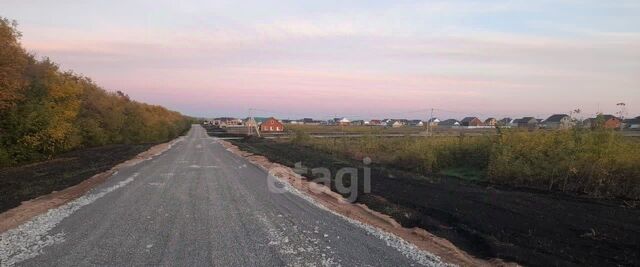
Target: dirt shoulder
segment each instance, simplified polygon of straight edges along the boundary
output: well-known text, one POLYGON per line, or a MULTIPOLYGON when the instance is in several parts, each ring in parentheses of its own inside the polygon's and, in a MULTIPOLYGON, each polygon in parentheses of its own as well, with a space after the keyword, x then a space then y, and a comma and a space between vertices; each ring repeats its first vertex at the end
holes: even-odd
POLYGON ((35 216, 43 213, 52 208, 58 207, 83 195, 96 186, 102 183, 120 168, 137 164, 162 152, 170 147, 170 142, 156 145, 151 144, 135 145, 115 145, 79 150, 64 154, 52 160, 16 167, 7 168, 0 170, 0 202, 1 206, 0 221, 0 233, 24 223, 35 216))
MULTIPOLYGON (((609 200, 599 200, 466 182, 446 177, 425 177, 412 173, 375 165, 371 166, 372 193, 362 194, 356 201, 375 211, 388 215, 406 228, 421 228, 436 236, 447 240, 457 247, 475 257, 486 259, 498 258, 531 266, 593 266, 638 265, 640 261, 640 210, 638 206, 628 205, 621 201, 609 200)), ((326 167, 334 173, 342 167, 362 167, 362 162, 337 157, 307 147, 264 140, 232 141, 243 150, 265 156, 271 161, 291 167, 297 162, 302 162, 307 168, 326 167)))

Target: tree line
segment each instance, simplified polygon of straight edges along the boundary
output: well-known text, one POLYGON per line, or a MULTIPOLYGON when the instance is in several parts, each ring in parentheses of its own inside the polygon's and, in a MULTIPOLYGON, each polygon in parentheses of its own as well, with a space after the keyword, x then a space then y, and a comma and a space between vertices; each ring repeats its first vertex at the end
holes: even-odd
POLYGON ((56 154, 79 148, 115 144, 146 143, 162 142, 174 138, 190 128, 191 119, 177 112, 169 110, 161 106, 146 104, 132 100, 122 92, 108 92, 97 85, 89 78, 61 69, 47 58, 39 60, 24 50, 20 43, 21 34, 17 29, 17 24, 5 18, 0 19, 0 167, 49 158, 56 154))

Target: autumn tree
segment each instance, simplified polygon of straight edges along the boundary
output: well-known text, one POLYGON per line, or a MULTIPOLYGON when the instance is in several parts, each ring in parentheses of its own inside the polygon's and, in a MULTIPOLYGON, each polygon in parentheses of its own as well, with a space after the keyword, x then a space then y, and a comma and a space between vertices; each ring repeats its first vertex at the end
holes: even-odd
POLYGON ((189 119, 177 112, 170 111, 163 107, 150 105, 132 100, 122 91, 109 92, 101 88, 88 78, 61 69, 49 59, 37 60, 20 46, 19 40, 20 34, 17 30, 15 22, 0 18, 0 166, 3 166, 47 158, 59 153, 83 147, 99 146, 109 144, 162 142, 175 137, 189 128, 189 119))

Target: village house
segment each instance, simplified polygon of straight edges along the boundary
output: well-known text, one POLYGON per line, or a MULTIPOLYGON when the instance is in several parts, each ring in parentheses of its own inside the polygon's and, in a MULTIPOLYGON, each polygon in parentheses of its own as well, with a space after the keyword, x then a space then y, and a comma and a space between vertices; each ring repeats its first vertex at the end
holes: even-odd
POLYGON ((313 118, 305 118, 301 121, 303 121, 303 124, 308 125, 321 125, 322 123, 323 122, 316 120, 311 119, 313 118))
POLYGON ((500 120, 496 122, 496 125, 500 127, 510 127, 513 120, 514 119, 510 118, 506 117, 507 118, 500 119, 500 120))
POLYGON ((373 119, 375 120, 370 120, 369 124, 367 125, 372 126, 382 126, 384 125, 382 121, 381 120, 373 119))
POLYGON ((532 129, 538 128, 538 121, 536 118, 532 117, 524 117, 520 119, 516 119, 511 123, 514 125, 519 128, 523 128, 532 129))
POLYGON ((434 126, 438 126, 438 125, 440 122, 441 121, 437 118, 432 118, 428 120, 428 124, 433 127, 434 126))
POLYGON ((497 122, 498 121, 494 118, 489 118, 485 120, 484 123, 485 126, 496 126, 497 122))
POLYGON ((424 122, 421 120, 410 120, 408 123, 409 126, 418 127, 422 127, 424 126, 424 122))
POLYGON ((483 126, 483 122, 478 118, 476 117, 466 117, 459 123, 463 126, 468 127, 474 127, 483 126))
POLYGON ((568 129, 573 127, 574 123, 569 115, 563 114, 554 114, 545 120, 542 124, 544 128, 549 129, 568 129))
POLYGON ((388 128, 389 127, 397 128, 402 127, 406 125, 402 120, 390 120, 387 124, 388 128))
POLYGON ((617 129, 621 127, 621 122, 620 118, 617 117, 612 115, 605 115, 603 116, 604 120, 604 125, 603 123, 604 128, 611 129, 617 129))
POLYGON ((260 128, 259 126, 261 132, 280 132, 284 131, 284 124, 272 117, 270 117, 260 124, 260 128))
POLYGON ((624 128, 629 129, 640 129, 640 116, 637 117, 632 119, 628 119, 624 120, 624 128))
POLYGON ((342 117, 344 118, 334 118, 332 122, 332 125, 347 126, 351 124, 351 121, 346 118, 342 117))
POLYGON ((617 129, 621 128, 622 121, 617 117, 612 115, 602 115, 595 118, 590 118, 583 121, 583 127, 588 128, 593 128, 602 127, 606 129, 617 129))
POLYGON ((223 127, 227 127, 242 126, 243 124, 243 120, 237 118, 227 117, 221 117, 219 118, 215 118, 213 121, 213 125, 216 126, 223 128, 223 127))
POLYGON ((351 125, 356 126, 363 126, 365 125, 365 121, 363 120, 353 120, 355 121, 351 121, 351 125))
POLYGON ((439 122, 438 127, 451 128, 460 127, 461 125, 459 121, 454 119, 449 119, 439 122))

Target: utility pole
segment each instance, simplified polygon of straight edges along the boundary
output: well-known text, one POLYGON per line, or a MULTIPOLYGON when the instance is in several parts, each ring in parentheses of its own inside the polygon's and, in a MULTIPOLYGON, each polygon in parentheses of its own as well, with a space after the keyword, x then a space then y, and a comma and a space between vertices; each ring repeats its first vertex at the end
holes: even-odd
POLYGON ((251 126, 252 120, 252 110, 253 109, 249 108, 247 123, 246 122, 247 130, 247 136, 251 136, 252 134, 252 130, 251 126))
POLYGON ((255 128, 256 134, 259 136, 257 137, 261 137, 261 135, 259 129, 257 125, 257 122, 253 116, 253 110, 251 107, 249 110, 249 120, 247 124, 248 130, 248 134, 249 136, 253 134, 253 130, 252 127, 255 128), (252 124, 254 125, 251 125, 252 124))
POLYGON ((622 123, 626 114, 626 103, 622 102, 616 104, 619 108, 620 106, 620 110, 618 113, 619 116, 621 121, 620 130, 622 131, 624 127, 624 124, 622 123))
POLYGON ((432 107, 430 113, 430 114, 428 122, 427 131, 427 136, 431 136, 432 132, 431 128, 432 126, 433 114, 434 109, 432 107))

